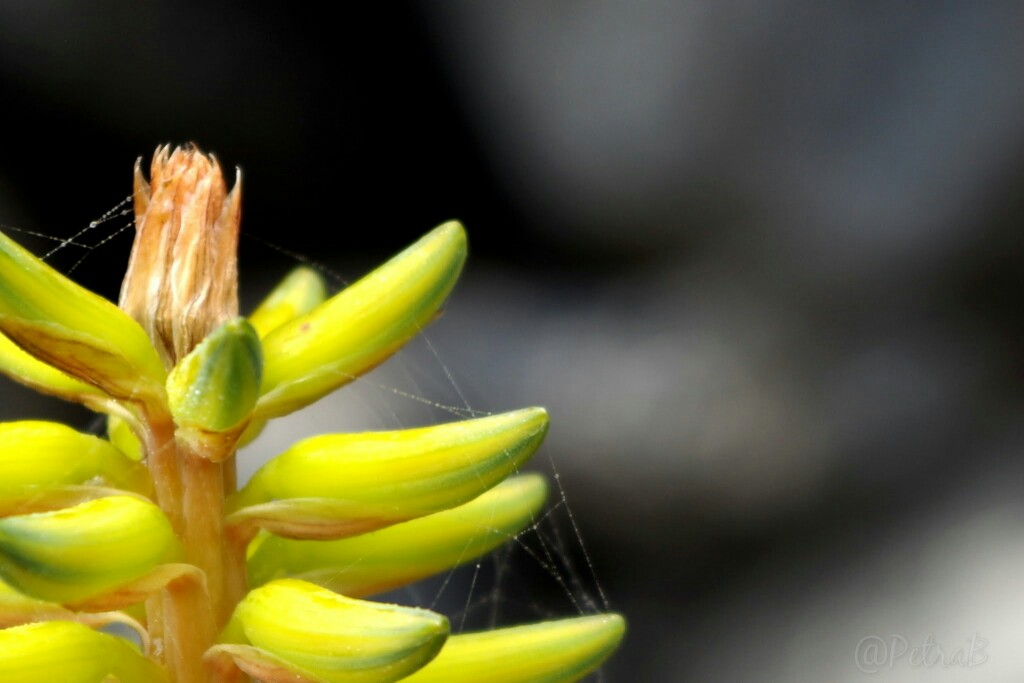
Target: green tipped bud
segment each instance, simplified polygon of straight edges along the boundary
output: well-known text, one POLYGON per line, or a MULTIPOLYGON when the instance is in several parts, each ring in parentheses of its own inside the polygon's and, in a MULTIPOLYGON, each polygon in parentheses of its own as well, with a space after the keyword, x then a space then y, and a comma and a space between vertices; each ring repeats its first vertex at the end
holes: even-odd
POLYGON ((165 373, 161 361, 142 328, 131 318, 108 301, 74 283, 25 250, 5 235, 0 234, 0 331, 32 356, 85 383, 97 387, 114 398, 129 400, 158 398, 162 396, 165 373))
POLYGON ((294 270, 276 286, 273 290, 247 318, 261 338, 286 323, 313 310, 326 299, 326 290, 323 279, 317 271, 307 267, 299 267, 294 270))
POLYGON ((232 453, 236 442, 248 423, 259 394, 262 369, 262 351, 256 331, 245 319, 235 318, 217 327, 173 368, 167 382, 167 393, 170 410, 178 428, 178 436, 190 444, 194 450, 213 460, 220 460, 232 453))
POLYGON ((113 677, 121 683, 158 683, 167 680, 163 670, 145 657, 124 639, 97 632, 81 624, 60 621, 14 627, 0 631, 0 679, 7 683, 38 683, 42 681, 59 681, 63 683, 99 683, 113 677))
POLYGON ((392 432, 325 435, 303 440, 262 467, 230 503, 229 525, 260 526, 279 535, 295 538, 331 539, 355 535, 455 507, 476 497, 512 473, 531 456, 546 435, 548 416, 542 408, 530 408, 503 414, 438 426, 392 432))
POLYGON ((625 621, 617 613, 582 617, 451 637, 435 660, 407 679, 408 683, 476 683, 480 681, 491 683, 571 683, 581 679, 594 670, 615 650, 625 633, 625 621))
POLYGON ((328 683, 389 683, 403 678, 426 664, 439 652, 450 629, 446 617, 425 610, 354 600, 302 581, 281 580, 254 590, 238 605, 222 639, 223 643, 208 650, 207 661, 222 670, 233 665, 258 680, 328 683))
POLYGON ((272 417, 285 414, 309 404, 376 366, 396 351, 432 320, 455 284, 466 256, 466 236, 461 224, 451 222, 438 227, 379 268, 307 313, 273 330, 264 339, 265 367, 261 396, 257 410, 260 416, 272 417))
POLYGON ((23 421, 10 423, 0 423, 0 496, 15 495, 20 491, 28 492, 59 486, 85 484, 98 479, 109 486, 145 493, 151 491, 152 485, 147 469, 124 456, 119 450, 103 439, 80 433, 62 424, 42 421, 23 421))
POLYGON ((458 507, 366 534, 335 541, 312 541, 287 539, 265 533, 255 543, 249 558, 249 581, 254 585, 285 576, 306 580, 351 597, 361 597, 393 589, 456 566, 473 561, 514 536, 531 523, 542 507, 546 496, 546 485, 542 476, 533 474, 511 478, 471 501, 458 507))
POLYGON ((62 510, 0 518, 0 577, 18 591, 39 599, 63 603, 83 603, 93 601, 141 579, 172 558, 177 550, 177 542, 169 523, 158 507, 137 497, 113 496, 90 501, 62 510))

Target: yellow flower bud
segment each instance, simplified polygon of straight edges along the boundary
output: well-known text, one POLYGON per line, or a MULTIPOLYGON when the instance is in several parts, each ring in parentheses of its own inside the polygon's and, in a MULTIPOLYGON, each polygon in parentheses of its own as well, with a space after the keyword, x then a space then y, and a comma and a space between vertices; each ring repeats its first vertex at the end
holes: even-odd
POLYGON ((0 518, 0 577, 20 592, 44 600, 63 603, 76 603, 94 600, 142 578, 176 556, 177 542, 169 523, 158 507, 136 497, 112 496, 86 502, 66 509, 0 518))
MULTIPOLYGON (((164 370, 148 338, 139 325, 108 301, 71 281, 21 247, 5 235, 0 234, 0 331, 31 356, 80 381, 98 388, 111 397, 132 401, 160 400, 163 394, 164 370)), ((74 386, 30 363, 23 363, 27 383, 36 383, 61 395, 82 395, 74 386)))
POLYGON ((26 625, 0 630, 0 679, 6 683, 40 683, 50 681, 64 683, 98 683, 112 677, 121 683, 160 683, 167 680, 163 670, 145 657, 124 639, 97 632, 81 624, 63 621, 50 622, 26 625))
POLYGON ((230 503, 228 523, 237 526, 258 525, 279 535, 297 538, 343 538, 454 507, 473 499, 512 473, 532 455, 547 433, 548 415, 542 408, 530 408, 499 415, 424 428, 390 432, 325 435, 306 439, 264 465, 230 503))
POLYGON ((474 560, 512 538, 535 519, 546 498, 546 483, 540 475, 530 474, 509 479, 469 502, 457 507, 369 533, 335 541, 296 540, 278 537, 265 532, 255 541, 249 557, 250 584, 257 585, 273 579, 287 577, 303 579, 351 597, 361 597, 390 590, 474 560))
POLYGON ((307 267, 299 267, 294 270, 284 279, 275 288, 247 318, 256 330, 261 339, 282 325, 300 316, 310 312, 325 300, 326 292, 323 280, 317 271, 307 267))
POLYGON ((152 483, 145 467, 129 459, 107 441, 94 436, 82 434, 62 424, 42 421, 21 421, 0 424, 0 494, 15 493, 23 489, 43 489, 56 486, 82 484, 98 480, 106 485, 143 493, 151 491, 152 483))
POLYGON ((482 680, 491 683, 572 683, 581 679, 598 667, 617 647, 625 632, 625 621, 618 614, 600 614, 451 637, 437 658, 421 670, 403 680, 409 683, 477 683, 482 680))
POLYGON ((253 590, 238 605, 222 639, 223 643, 210 649, 206 659, 221 669, 233 664, 258 680, 327 683, 388 683, 401 679, 430 661, 441 648, 448 634, 449 626, 445 617, 426 610, 357 600, 338 595, 315 585, 295 580, 280 580, 253 590))
POLYGON ((432 320, 455 284, 466 256, 466 236, 461 224, 451 222, 438 227, 379 268, 310 311, 276 328, 263 339, 265 363, 261 398, 257 408, 258 416, 269 417, 283 415, 313 402, 384 361, 432 320))

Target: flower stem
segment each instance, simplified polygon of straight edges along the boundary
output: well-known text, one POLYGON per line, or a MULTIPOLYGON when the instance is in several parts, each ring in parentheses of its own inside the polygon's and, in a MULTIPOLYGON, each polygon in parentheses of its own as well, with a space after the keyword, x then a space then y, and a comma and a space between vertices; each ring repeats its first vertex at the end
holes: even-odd
POLYGON ((171 522, 182 543, 184 561, 197 567, 206 579, 201 583, 190 577, 171 584, 160 602, 150 600, 147 606, 149 629, 160 638, 158 648, 173 683, 210 683, 210 672, 203 667, 203 653, 213 644, 217 634, 227 621, 238 601, 244 596, 247 583, 244 548, 226 540, 223 525, 225 496, 233 491, 235 461, 233 456, 221 462, 214 462, 191 451, 174 437, 174 425, 168 416, 149 414, 148 419, 147 450, 158 502, 171 522))

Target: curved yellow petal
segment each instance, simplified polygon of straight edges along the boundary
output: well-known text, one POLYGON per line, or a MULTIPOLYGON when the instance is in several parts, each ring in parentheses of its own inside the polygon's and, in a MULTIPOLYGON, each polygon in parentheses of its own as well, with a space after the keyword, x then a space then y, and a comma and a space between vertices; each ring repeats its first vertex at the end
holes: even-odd
POLYGON ((71 281, 27 251, 8 237, 0 232, 0 331, 32 356, 83 382, 94 386, 117 399, 138 400, 160 399, 165 375, 163 365, 145 332, 136 322, 110 302, 71 281))
MULTIPOLYGON (((302 266, 295 269, 279 283, 247 318, 262 340, 271 332, 294 319, 311 312, 327 298, 326 286, 320 273, 309 267, 302 266)), ((236 447, 241 448, 255 440, 267 425, 268 418, 262 418, 251 420, 239 439, 236 447)))
POLYGON ((307 313, 276 328, 263 339, 265 364, 261 397, 257 409, 258 416, 271 417, 286 414, 313 402, 379 364, 419 332, 434 317, 455 284, 466 256, 466 236, 461 224, 451 222, 438 227, 379 268, 307 313))
POLYGON ((78 380, 29 354, 4 335, 0 333, 0 372, 13 380, 38 391, 83 404, 96 411, 109 412, 112 408, 113 398, 97 387, 78 380))
POLYGON ((141 442, 135 435, 129 422, 115 415, 108 415, 107 420, 107 436, 111 443, 128 458, 137 462, 142 461, 144 457, 143 447, 141 442))
POLYGON ((311 681, 331 683, 387 683, 401 679, 430 661, 441 648, 448 634, 448 621, 442 616, 425 610, 362 601, 344 597, 312 584, 295 580, 280 580, 253 590, 237 607, 219 645, 211 648, 206 657, 214 666, 223 667, 229 662, 265 681, 311 681))
POLYGON ((326 299, 326 289, 323 279, 317 271, 308 267, 303 266, 295 269, 279 283, 247 318, 261 339, 282 325, 313 310, 326 299))
POLYGON ((147 469, 126 457, 109 442, 94 436, 83 434, 59 423, 40 421, 20 421, 0 424, 0 494, 30 487, 48 487, 87 483, 98 479, 109 486, 146 494, 152 490, 152 483, 147 469))
POLYGON ((138 498, 127 496, 112 496, 85 502, 70 508, 0 519, 0 577, 23 594, 52 602, 75 603, 98 599, 148 575, 158 566, 173 559, 178 548, 176 538, 166 518, 157 506, 138 498))
POLYGON ((265 533, 255 541, 249 559, 250 584, 255 585, 286 576, 306 580, 351 597, 361 597, 393 589, 456 566, 473 561, 509 539, 531 523, 542 507, 546 496, 546 483, 541 475, 529 474, 508 479, 482 495, 458 507, 362 535, 335 541, 316 541, 287 539, 265 533))
POLYGON ((120 638, 95 631, 81 624, 63 621, 55 621, 19 626, 0 630, 0 679, 6 683, 35 683, 50 682, 71 683, 99 683, 112 676, 122 683, 159 683, 167 679, 162 669, 139 653, 131 644, 120 638))
POLYGON ((410 683, 477 683, 482 680, 491 683, 571 683, 579 680, 597 668, 617 647, 625 632, 625 620, 616 613, 567 619, 477 633, 452 636, 436 659, 421 670, 404 680, 410 683))
POLYGON ((488 417, 424 428, 390 432, 326 435, 303 440, 262 467, 229 503, 228 523, 235 526, 261 526, 279 535, 297 538, 342 538, 444 510, 465 503, 497 484, 524 463, 534 452, 545 436, 549 420, 543 408, 530 408, 488 417))

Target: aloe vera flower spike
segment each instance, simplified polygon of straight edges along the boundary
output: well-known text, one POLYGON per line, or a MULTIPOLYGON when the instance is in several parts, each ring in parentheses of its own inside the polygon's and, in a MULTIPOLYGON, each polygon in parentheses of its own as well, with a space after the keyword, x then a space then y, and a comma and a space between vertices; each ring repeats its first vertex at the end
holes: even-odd
POLYGON ((246 318, 239 312, 237 251, 241 206, 241 174, 229 188, 218 161, 191 146, 157 148, 147 178, 139 161, 134 174, 135 240, 117 306, 84 289, 0 233, 0 373, 39 391, 79 403, 108 417, 107 440, 37 420, 0 424, 0 681, 163 683, 388 683, 395 681, 572 683, 594 671, 618 647, 626 626, 618 614, 592 614, 477 633, 451 634, 447 617, 429 610, 374 602, 372 596, 475 560, 532 525, 543 507, 547 489, 541 475, 517 473, 542 443, 549 424, 545 409, 529 408, 457 422, 389 432, 327 434, 300 441, 269 461, 240 488, 236 474, 237 448, 257 437, 268 421, 307 406, 385 361, 436 318, 460 274, 467 252, 466 232, 456 221, 443 224, 352 285, 331 296, 317 271, 298 267, 246 318), (119 623, 138 634, 138 644, 96 629, 119 623))

